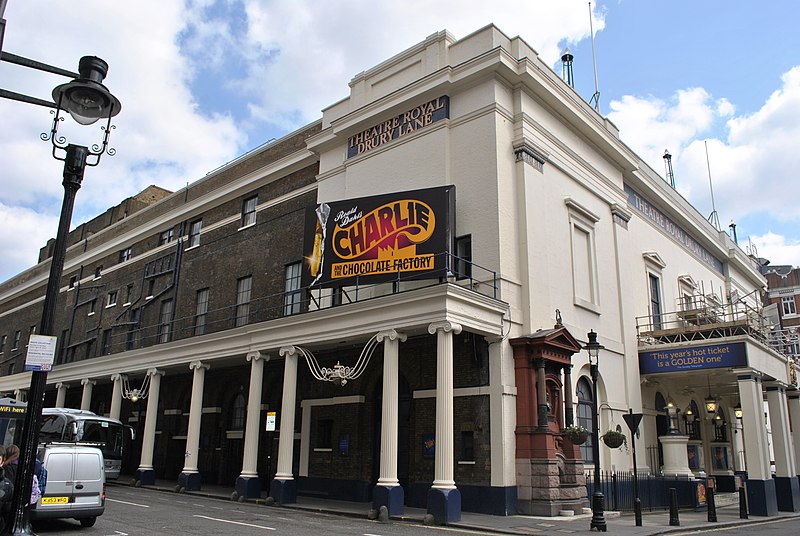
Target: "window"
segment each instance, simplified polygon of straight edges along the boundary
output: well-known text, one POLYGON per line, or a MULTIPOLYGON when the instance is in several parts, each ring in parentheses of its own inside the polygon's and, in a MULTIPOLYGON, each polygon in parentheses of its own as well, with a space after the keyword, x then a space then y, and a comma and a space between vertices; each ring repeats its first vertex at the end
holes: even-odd
POLYGON ((662 329, 662 305, 661 298, 660 279, 655 275, 651 273, 648 274, 650 295, 650 311, 652 319, 652 327, 654 330, 658 330, 662 329))
POLYGON ((8 375, 13 375, 15 371, 15 363, 10 363, 8 366, 8 375))
POLYGON ((565 200, 569 213, 570 238, 572 269, 573 297, 574 304, 599 314, 599 287, 597 283, 597 271, 595 249, 595 224, 599 221, 599 217, 569 197, 565 200))
POLYGON ((32 325, 29 331, 31 336, 37 332, 37 327, 36 325, 32 325))
POLYGON ((136 346, 138 335, 138 326, 141 316, 141 308, 131 310, 130 322, 126 336, 126 341, 125 346, 126 350, 133 350, 136 346))
POLYGON ((161 232, 159 236, 159 245, 163 245, 168 243, 172 241, 173 239, 173 229, 170 229, 166 231, 161 232))
MULTIPOLYGON (((591 431, 593 429, 592 414, 592 392, 590 384, 586 378, 582 377, 577 383, 576 394, 578 399, 577 416, 576 414, 577 424, 591 431)), ((591 433, 587 440, 580 448, 583 459, 585 463, 593 463, 592 444, 593 439, 591 433)))
POLYGON ((127 261, 130 260, 130 259, 132 255, 132 251, 130 247, 121 250, 120 252, 119 257, 119 262, 122 263, 127 261))
POLYGON ((783 296, 782 299, 782 308, 783 316, 793 315, 797 315, 796 305, 795 301, 794 296, 783 296))
POLYGON ((194 322, 194 335, 200 335, 204 334, 207 321, 208 311, 209 289, 205 288, 197 291, 196 298, 196 310, 194 322))
POLYGON ((237 280, 237 292, 235 314, 235 326, 237 327, 245 325, 249 322, 250 304, 252 281, 251 275, 237 280))
POLYGON ((88 302, 89 310, 87 317, 95 314, 96 304, 96 299, 93 299, 88 302))
POLYGON ((158 337, 157 342, 162 343, 169 342, 171 333, 171 321, 173 306, 172 299, 168 300, 164 300, 161 304, 159 318, 158 337))
POLYGON ((285 302, 284 315, 288 316, 294 314, 301 312, 302 295, 301 286, 301 263, 299 262, 287 265, 285 271, 285 302))
POLYGON ((202 219, 190 222, 190 229, 188 239, 188 247, 194 247, 200 245, 200 234, 202 226, 202 219))
POLYGON ((98 265, 95 270, 94 279, 98 279, 101 277, 102 273, 103 266, 102 265, 98 265))
POLYGON ((315 445, 315 449, 332 449, 332 442, 333 420, 329 419, 320 419, 317 423, 317 431, 315 445))
POLYGON ((7 342, 7 334, 6 336, 5 334, 0 337, 0 353, 3 353, 7 342))
POLYGON ((126 296, 124 304, 127 305, 131 303, 134 285, 132 284, 128 284, 126 288, 126 296))
POLYGON ((230 430, 236 431, 244 429, 246 413, 246 405, 245 398, 241 392, 235 396, 232 404, 230 420, 230 430))
POLYGON ((106 306, 109 307, 115 306, 117 304, 118 292, 117 290, 113 290, 108 292, 106 306))
POLYGON ((102 340, 102 355, 107 355, 111 354, 112 346, 112 329, 108 329, 103 331, 102 340))
POLYGON ((474 431, 461 431, 461 446, 460 461, 475 461, 474 450, 474 431))
POLYGON ((70 277, 68 285, 68 290, 72 289, 76 286, 77 280, 78 279, 76 275, 74 275, 70 277))
POLYGON ((472 260, 471 235, 467 235, 456 238, 455 247, 456 251, 455 270, 456 280, 472 278, 472 260))
POLYGON ((147 294, 146 299, 152 299, 154 295, 155 279, 150 279, 148 283, 148 290, 147 294))
POLYGON ((243 204, 242 213, 241 228, 253 225, 256 223, 256 218, 257 196, 254 196, 244 200, 243 204))
POLYGON ((21 337, 21 330, 16 330, 15 333, 14 337, 14 341, 12 349, 15 350, 19 348, 19 345, 21 337))

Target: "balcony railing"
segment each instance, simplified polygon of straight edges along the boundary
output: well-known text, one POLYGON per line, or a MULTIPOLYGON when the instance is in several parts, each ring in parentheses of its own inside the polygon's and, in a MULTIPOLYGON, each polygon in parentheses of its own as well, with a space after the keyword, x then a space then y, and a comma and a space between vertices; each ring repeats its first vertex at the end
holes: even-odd
MULTIPOLYGON (((119 320, 114 326, 110 335, 104 335, 100 344, 95 344, 96 337, 91 338, 92 344, 82 341, 65 349, 58 362, 62 363, 146 347, 161 343, 224 331, 241 325, 258 323, 332 307, 340 307, 356 302, 448 283, 458 285, 494 298, 498 297, 497 273, 445 252, 441 254, 447 257, 447 265, 452 267, 447 276, 428 279, 432 274, 417 272, 396 275, 392 281, 375 284, 365 284, 356 277, 348 287, 334 287, 321 285, 253 298, 248 304, 247 318, 241 319, 242 308, 240 303, 237 316, 237 304, 209 310, 201 315, 193 315, 173 318, 170 323, 143 324, 139 321, 141 309, 132 309, 129 314, 120 315, 119 320)), ((177 310, 185 310, 195 307, 193 302, 189 307, 185 304, 178 304, 177 310)))
POLYGON ((776 319, 764 315, 763 310, 752 305, 743 299, 723 305, 715 296, 685 296, 678 300, 676 310, 636 317, 637 338, 641 346, 708 340, 743 335, 751 337, 769 346, 783 355, 800 359, 800 329, 796 327, 784 329, 779 326, 776 319))

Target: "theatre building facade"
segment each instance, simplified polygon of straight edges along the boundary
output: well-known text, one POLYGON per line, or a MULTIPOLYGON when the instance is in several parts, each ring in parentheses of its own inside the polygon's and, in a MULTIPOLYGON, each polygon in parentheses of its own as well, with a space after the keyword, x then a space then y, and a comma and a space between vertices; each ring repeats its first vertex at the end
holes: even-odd
MULTIPOLYGON (((83 408, 118 418, 139 432, 126 448, 124 472, 144 486, 167 479, 180 491, 224 484, 237 499, 270 496, 284 504, 306 495, 384 505, 395 515, 408 506, 427 508, 440 523, 459 519, 462 511, 547 515, 588 507, 585 471, 593 468, 592 447, 570 443, 562 431, 572 424, 591 427, 592 389, 586 345, 591 330, 600 342, 598 392, 601 433, 618 429, 634 442, 622 416, 630 411, 643 414, 638 438, 639 470, 685 480, 714 474, 719 486, 732 488, 746 479, 754 515, 800 509, 798 484, 800 415, 794 360, 771 344, 775 328, 762 322, 759 267, 622 142, 615 127, 554 73, 526 43, 490 25, 460 40, 443 31, 351 79, 349 96, 322 111, 322 119, 249 153, 172 194, 152 187, 71 232, 58 306, 57 359, 48 377, 45 405, 83 408)), ((49 245, 42 249, 39 263, 0 286, 0 392, 23 399, 31 376, 24 369, 26 340, 36 329, 49 266, 49 245)), ((599 445, 602 469, 630 470, 630 451, 599 445)))

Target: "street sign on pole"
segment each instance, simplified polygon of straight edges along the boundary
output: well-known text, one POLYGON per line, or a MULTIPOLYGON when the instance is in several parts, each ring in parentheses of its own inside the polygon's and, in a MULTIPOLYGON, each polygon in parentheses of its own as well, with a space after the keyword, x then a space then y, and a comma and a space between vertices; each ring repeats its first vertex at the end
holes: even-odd
POLYGON ((29 371, 48 371, 52 369, 57 345, 57 337, 53 336, 32 334, 30 337, 25 362, 24 370, 29 371))
POLYGON ((623 418, 632 434, 635 434, 644 415, 640 413, 632 413, 632 408, 628 414, 624 414, 623 418))

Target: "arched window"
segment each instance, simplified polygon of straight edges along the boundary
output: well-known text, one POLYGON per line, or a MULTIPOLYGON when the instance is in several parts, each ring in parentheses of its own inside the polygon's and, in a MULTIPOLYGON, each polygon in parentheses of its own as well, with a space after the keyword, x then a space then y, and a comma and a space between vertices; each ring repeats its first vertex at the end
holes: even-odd
MULTIPOLYGON (((577 425, 581 426, 591 431, 593 430, 592 415, 592 404, 593 400, 591 386, 588 380, 583 377, 578 380, 576 392, 578 401, 577 414, 577 425)), ((580 447, 582 456, 585 463, 594 463, 592 447, 593 436, 591 434, 586 442, 580 447)))
POLYGON ((243 395, 240 391, 233 400, 230 417, 230 430, 236 431, 237 430, 243 430, 245 421, 246 411, 246 403, 243 395))

